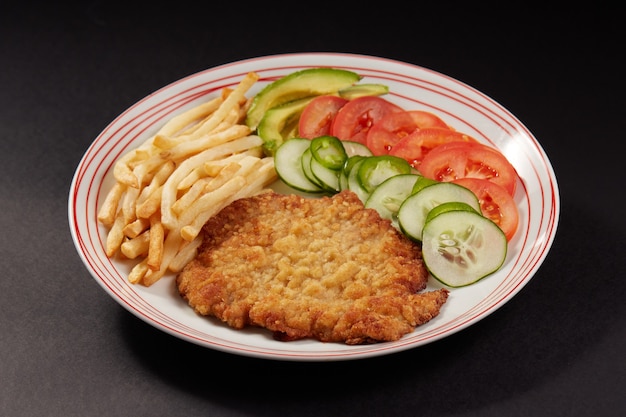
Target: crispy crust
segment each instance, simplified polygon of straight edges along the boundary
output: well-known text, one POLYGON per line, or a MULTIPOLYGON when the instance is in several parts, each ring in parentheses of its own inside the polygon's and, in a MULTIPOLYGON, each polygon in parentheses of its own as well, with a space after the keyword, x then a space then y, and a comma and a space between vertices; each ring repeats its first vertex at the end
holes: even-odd
POLYGON ((309 199, 294 195, 283 195, 270 192, 235 201, 207 222, 203 230, 204 241, 195 259, 188 264, 175 280, 181 295, 198 314, 216 317, 234 328, 240 329, 249 326, 264 327, 272 331, 276 339, 284 341, 312 338, 325 342, 343 342, 347 344, 360 344, 395 340, 436 316, 447 299, 448 292, 444 289, 424 293, 428 278, 419 247, 400 233, 374 210, 366 209, 354 193, 345 191, 331 197, 309 199))

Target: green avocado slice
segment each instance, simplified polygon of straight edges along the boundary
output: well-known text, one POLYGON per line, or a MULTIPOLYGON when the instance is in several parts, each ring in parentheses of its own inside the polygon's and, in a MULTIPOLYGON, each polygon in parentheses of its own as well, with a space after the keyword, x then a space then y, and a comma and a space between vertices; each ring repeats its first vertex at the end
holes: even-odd
POLYGON ((350 86, 359 81, 362 77, 354 72, 341 69, 322 67, 318 68, 310 68, 294 72, 279 79, 265 86, 253 99, 246 116, 246 125, 255 130, 267 110, 285 103, 304 98, 325 94, 335 94, 340 90, 350 86))
POLYGON ((367 96, 379 96, 384 95, 389 93, 389 86, 382 84, 373 84, 363 84, 353 85, 339 90, 338 93, 340 97, 350 100, 360 97, 367 96))
POLYGON ((257 130, 257 134, 263 141, 263 147, 265 154, 273 156, 276 150, 283 142, 296 134, 299 117, 305 107, 314 97, 309 97, 285 103, 267 110, 260 121, 257 130))

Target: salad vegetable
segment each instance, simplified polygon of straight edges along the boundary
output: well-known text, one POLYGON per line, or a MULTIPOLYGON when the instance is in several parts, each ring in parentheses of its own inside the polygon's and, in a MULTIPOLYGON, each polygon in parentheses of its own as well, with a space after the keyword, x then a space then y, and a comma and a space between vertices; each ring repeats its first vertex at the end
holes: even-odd
POLYGON ((422 241, 422 231, 428 215, 431 210, 440 205, 447 202, 460 202, 466 204, 471 207, 476 211, 482 214, 478 198, 468 189, 460 185, 447 182, 439 182, 434 184, 427 186, 418 191, 411 194, 403 201, 398 211, 398 221, 400 229, 409 237, 416 241, 422 241))
POLYGON ((275 81, 264 87, 259 93, 254 96, 246 117, 246 123, 250 128, 255 129, 266 111, 276 106, 298 99, 325 94, 331 94, 352 85, 360 80, 361 76, 354 72, 341 69, 329 68, 311 68, 294 72, 275 81))
POLYGON ((494 223, 464 203, 448 202, 438 206, 430 211, 426 219, 422 235, 422 252, 425 265, 434 278, 451 287, 462 287, 476 282, 498 270, 502 265, 506 257, 507 249, 507 241, 501 229, 494 223))
POLYGON ((375 210, 408 237, 421 244, 425 263, 432 276, 451 288, 465 286, 484 278, 500 268, 506 256, 508 242, 517 230, 519 215, 514 199, 517 181, 516 171, 502 153, 466 134, 455 130, 436 114, 423 110, 406 110, 380 96, 389 92, 385 86, 370 84, 357 85, 358 75, 349 86, 333 88, 322 94, 323 88, 308 88, 318 93, 302 97, 304 89, 296 75, 292 74, 275 82, 261 92, 267 96, 249 109, 248 120, 261 120, 257 133, 265 142, 265 151, 274 155, 277 174, 283 182, 297 190, 313 194, 332 194, 346 189, 356 193, 366 207, 375 210), (286 86, 299 94, 285 93, 286 86), (258 109, 262 102, 265 110, 261 113, 258 109))

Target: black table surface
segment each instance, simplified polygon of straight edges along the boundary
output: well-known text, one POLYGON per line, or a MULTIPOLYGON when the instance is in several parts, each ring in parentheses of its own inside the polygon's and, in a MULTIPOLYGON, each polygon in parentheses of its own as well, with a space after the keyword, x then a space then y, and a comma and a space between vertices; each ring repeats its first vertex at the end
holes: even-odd
POLYGON ((338 9, 338 4, 212 4, 88 1, 0 6, 0 133, 2 141, 0 211, 3 274, 0 283, 0 416, 82 416, 105 415, 174 416, 397 415, 450 416, 617 416, 626 414, 626 294, 624 196, 624 30, 619 11, 590 6, 580 9, 509 3, 505 6, 439 4, 435 6, 386 3, 371 5, 353 2, 338 9), (467 83, 499 102, 531 130, 549 156, 559 183, 561 210, 557 235, 548 256, 532 280, 507 304, 477 323, 444 339, 417 348, 369 359, 323 363, 256 359, 204 348, 169 335, 136 318, 103 291, 80 260, 71 238, 67 217, 68 192, 75 169, 90 143, 121 112, 160 87, 199 71, 242 59, 293 52, 343 52, 385 57, 429 68, 467 83))

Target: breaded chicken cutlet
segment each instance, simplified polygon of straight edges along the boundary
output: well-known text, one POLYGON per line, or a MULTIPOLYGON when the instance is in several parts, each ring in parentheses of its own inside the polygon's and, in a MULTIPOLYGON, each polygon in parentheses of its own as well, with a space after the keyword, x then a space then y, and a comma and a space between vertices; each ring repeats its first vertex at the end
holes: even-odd
POLYGON ((352 345, 396 340, 438 315, 448 296, 448 291, 444 289, 425 292, 428 276, 421 257, 420 247, 397 231, 388 220, 383 220, 375 210, 365 208, 357 196, 348 190, 330 197, 309 199, 294 195, 283 195, 269 192, 235 201, 209 220, 203 228, 203 243, 196 256, 176 278, 176 285, 181 295, 198 314, 216 317, 236 329, 252 326, 264 327, 272 331, 275 339, 285 341, 312 338, 324 342, 342 342, 352 345))

